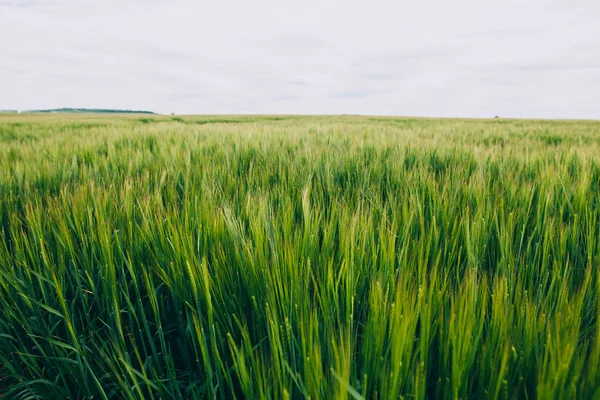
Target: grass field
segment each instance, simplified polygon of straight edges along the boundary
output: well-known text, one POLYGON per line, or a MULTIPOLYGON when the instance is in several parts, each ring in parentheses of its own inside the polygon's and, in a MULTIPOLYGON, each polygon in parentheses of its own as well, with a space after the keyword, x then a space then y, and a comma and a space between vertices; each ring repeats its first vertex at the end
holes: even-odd
POLYGON ((191 398, 302 399, 600 399, 600 121, 451 120, 353 117, 215 117, 0 115, 0 398, 186 399, 191 398))

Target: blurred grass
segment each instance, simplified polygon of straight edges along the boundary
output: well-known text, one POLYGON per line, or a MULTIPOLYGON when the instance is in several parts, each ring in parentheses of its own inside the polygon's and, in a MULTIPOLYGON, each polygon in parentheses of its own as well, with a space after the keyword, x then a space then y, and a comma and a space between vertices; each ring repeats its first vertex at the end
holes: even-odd
POLYGON ((10 398, 334 398, 338 399, 447 398, 533 399, 600 398, 600 278, 600 121, 460 120, 368 117, 232 116, 182 116, 0 115, 0 397, 10 398))

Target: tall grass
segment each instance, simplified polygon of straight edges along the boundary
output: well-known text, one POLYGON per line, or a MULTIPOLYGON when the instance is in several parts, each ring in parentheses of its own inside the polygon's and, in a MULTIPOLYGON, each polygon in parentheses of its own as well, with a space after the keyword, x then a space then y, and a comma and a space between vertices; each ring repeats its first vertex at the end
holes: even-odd
POLYGON ((348 117, 135 118, 126 117, 0 116, 0 398, 152 398, 471 399, 537 399, 600 398, 600 122, 436 120, 348 117))

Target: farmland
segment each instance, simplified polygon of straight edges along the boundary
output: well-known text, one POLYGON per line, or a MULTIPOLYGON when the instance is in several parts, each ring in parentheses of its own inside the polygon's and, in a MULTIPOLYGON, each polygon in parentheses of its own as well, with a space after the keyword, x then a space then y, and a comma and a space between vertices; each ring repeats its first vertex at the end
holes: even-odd
POLYGON ((310 399, 541 399, 600 398, 600 121, 470 120, 371 117, 83 115, 4 115, 0 116, 0 398, 185 399, 189 398, 310 399))

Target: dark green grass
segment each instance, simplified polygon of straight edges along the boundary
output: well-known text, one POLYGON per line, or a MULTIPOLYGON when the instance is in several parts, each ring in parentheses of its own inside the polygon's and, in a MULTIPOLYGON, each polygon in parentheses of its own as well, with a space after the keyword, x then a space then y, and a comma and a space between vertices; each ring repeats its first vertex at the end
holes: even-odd
POLYGON ((137 117, 81 116, 0 116, 0 398, 149 398, 476 399, 594 399, 600 397, 600 218, 600 122, 446 120, 346 117, 137 117))

